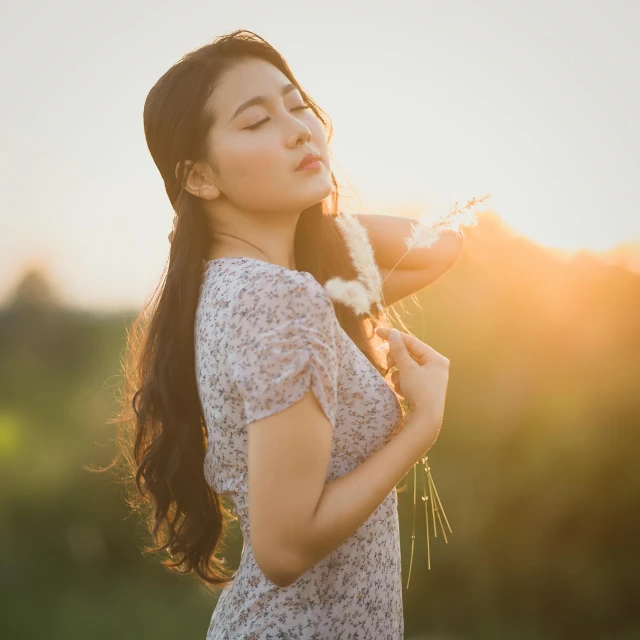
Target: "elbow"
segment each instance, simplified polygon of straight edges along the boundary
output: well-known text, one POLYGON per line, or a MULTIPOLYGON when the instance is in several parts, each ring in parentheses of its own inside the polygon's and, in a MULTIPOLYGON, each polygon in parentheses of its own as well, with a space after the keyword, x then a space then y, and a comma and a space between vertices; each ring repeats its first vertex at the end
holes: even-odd
POLYGON ((286 588, 293 584, 302 574, 300 567, 303 565, 295 559, 288 553, 277 554, 277 561, 276 557, 272 557, 268 560, 255 558, 257 564, 264 575, 271 583, 280 588, 286 588))
POLYGON ((282 588, 286 588, 290 586, 295 582, 296 582, 299 576, 296 574, 280 574, 272 579, 271 580, 277 587, 282 588))
POLYGON ((447 237, 441 240, 443 249, 443 260, 452 266, 456 263, 461 256, 464 250, 464 235, 448 229, 445 233, 447 237))
POLYGON ((268 579, 275 585, 280 588, 286 588, 292 585, 301 575, 291 567, 286 567, 281 567, 276 571, 271 571, 269 575, 265 574, 268 579))
POLYGON ((462 256, 464 246, 462 238, 455 236, 451 236, 451 243, 442 254, 441 263, 441 269, 442 275, 454 267, 462 256))

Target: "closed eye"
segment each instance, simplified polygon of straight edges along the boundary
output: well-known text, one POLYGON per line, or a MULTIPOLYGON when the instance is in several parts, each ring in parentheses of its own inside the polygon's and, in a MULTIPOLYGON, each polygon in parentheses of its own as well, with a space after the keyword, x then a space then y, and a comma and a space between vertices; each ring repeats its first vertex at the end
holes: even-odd
MULTIPOLYGON (((270 118, 266 118, 266 119, 260 121, 252 125, 242 128, 244 129, 256 129, 262 125, 263 124, 270 120, 270 118)), ((311 105, 300 105, 302 106, 295 107, 290 110, 292 111, 309 109, 311 105)))

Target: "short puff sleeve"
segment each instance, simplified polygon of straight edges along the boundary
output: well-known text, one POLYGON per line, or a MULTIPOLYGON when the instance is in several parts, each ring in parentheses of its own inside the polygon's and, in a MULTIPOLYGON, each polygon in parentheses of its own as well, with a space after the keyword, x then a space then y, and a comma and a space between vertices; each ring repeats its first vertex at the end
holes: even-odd
POLYGON ((227 338, 226 360, 230 375, 243 401, 246 424, 279 412, 298 401, 311 388, 325 414, 335 430, 338 395, 338 381, 342 358, 340 327, 330 298, 320 283, 310 273, 284 270, 259 274, 243 287, 230 305, 227 338))

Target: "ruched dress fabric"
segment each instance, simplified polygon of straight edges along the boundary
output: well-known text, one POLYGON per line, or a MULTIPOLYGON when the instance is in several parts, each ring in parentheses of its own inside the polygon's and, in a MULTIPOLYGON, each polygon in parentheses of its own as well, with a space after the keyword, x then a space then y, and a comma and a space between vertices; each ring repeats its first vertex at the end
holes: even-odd
POLYGON ((226 257, 204 262, 194 331, 197 384, 208 433, 208 446, 204 467, 206 481, 233 506, 244 538, 241 560, 232 583, 222 590, 211 617, 205 640, 322 640, 402 640, 404 630, 397 494, 395 487, 372 514, 348 539, 287 587, 278 587, 263 574, 252 553, 248 512, 247 426, 252 422, 279 412, 301 399, 310 387, 333 428, 332 448, 326 483, 352 471, 391 439, 403 424, 402 410, 395 392, 341 327, 326 289, 309 273, 292 270, 254 258, 226 257))

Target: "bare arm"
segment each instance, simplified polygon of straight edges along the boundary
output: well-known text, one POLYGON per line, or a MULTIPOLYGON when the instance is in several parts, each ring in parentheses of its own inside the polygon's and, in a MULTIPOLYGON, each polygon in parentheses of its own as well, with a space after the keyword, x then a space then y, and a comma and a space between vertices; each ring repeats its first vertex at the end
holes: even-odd
POLYGON ((336 419, 342 347, 332 304, 321 285, 312 277, 278 271, 261 279, 235 301, 233 309, 236 325, 227 342, 227 363, 243 401, 248 435, 248 514, 251 546, 256 562, 266 577, 279 587, 287 586, 336 548, 367 520, 406 473, 433 443, 439 427, 429 415, 411 411, 405 418, 403 428, 392 440, 350 473, 330 483, 326 480, 336 419), (263 287, 277 288, 278 295, 261 296, 263 287), (254 366, 245 366, 249 348, 254 366), (259 303, 262 315, 258 319, 253 311, 259 303), (324 338, 318 341, 318 330, 324 338))
POLYGON ((316 508, 301 532, 298 549, 298 563, 286 582, 290 584, 339 546, 364 523, 411 468, 432 445, 433 441, 429 434, 438 432, 428 425, 428 417, 410 413, 406 415, 404 428, 374 454, 349 473, 326 484, 316 508))
POLYGON ((301 400, 281 412, 256 421, 249 426, 249 518, 251 526, 251 541, 256 561, 267 578, 279 587, 287 587, 341 544, 361 526, 416 462, 433 444, 439 425, 432 426, 433 419, 416 412, 406 414, 403 428, 385 445, 351 472, 326 484, 326 475, 330 459, 332 428, 312 392, 308 391, 301 400))
POLYGON ((463 248, 463 237, 448 229, 442 231, 438 240, 429 247, 415 247, 407 253, 405 241, 412 233, 412 229, 418 220, 396 216, 386 216, 371 214, 353 214, 367 231, 382 278, 382 286, 383 302, 386 307, 429 286, 449 271, 461 256, 463 248))
POLYGON ((411 218, 389 215, 367 214, 352 214, 365 228, 373 249, 376 262, 381 269, 391 269, 397 265, 398 261, 402 258, 401 264, 396 269, 410 271, 424 271, 431 268, 435 271, 445 271, 459 259, 463 249, 463 238, 454 231, 447 229, 441 231, 439 239, 429 247, 415 247, 408 253, 405 240, 412 235, 413 228, 419 221, 411 218))

